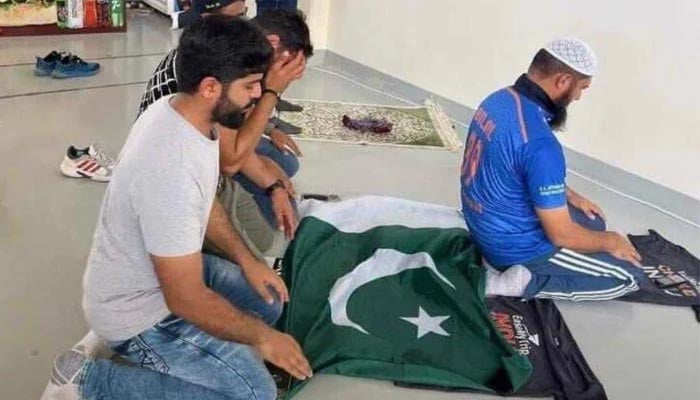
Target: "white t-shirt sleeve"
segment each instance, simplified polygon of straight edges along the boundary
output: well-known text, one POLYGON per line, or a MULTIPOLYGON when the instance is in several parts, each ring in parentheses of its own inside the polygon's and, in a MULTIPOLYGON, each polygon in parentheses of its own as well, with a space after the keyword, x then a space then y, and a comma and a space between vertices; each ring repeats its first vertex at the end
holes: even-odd
POLYGON ((172 257, 188 255, 201 251, 203 238, 202 206, 204 202, 202 193, 194 177, 183 166, 174 166, 144 179, 139 183, 138 198, 135 205, 141 232, 146 250, 150 254, 163 257, 172 257))

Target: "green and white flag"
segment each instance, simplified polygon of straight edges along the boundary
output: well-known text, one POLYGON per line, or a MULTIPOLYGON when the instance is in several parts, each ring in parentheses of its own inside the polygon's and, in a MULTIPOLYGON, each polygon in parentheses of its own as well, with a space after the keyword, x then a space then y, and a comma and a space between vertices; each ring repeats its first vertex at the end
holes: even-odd
POLYGON ((315 372, 372 378, 408 383, 508 393, 512 393, 525 383, 532 371, 528 360, 515 352, 494 327, 484 302, 485 272, 477 264, 478 255, 461 216, 455 209, 391 198, 368 196, 335 203, 306 202, 302 204, 302 223, 284 258, 284 275, 290 290, 291 301, 286 312, 284 326, 300 343, 315 372))

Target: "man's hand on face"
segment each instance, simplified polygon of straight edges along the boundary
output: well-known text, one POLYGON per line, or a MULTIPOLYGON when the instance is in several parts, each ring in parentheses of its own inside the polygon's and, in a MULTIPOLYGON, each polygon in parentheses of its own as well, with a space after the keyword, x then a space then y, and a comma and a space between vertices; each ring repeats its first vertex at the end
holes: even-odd
POLYGON ((265 88, 273 90, 281 95, 285 91, 291 82, 302 77, 305 69, 306 60, 302 52, 298 52, 295 56, 292 56, 286 51, 279 59, 275 60, 265 76, 265 88))

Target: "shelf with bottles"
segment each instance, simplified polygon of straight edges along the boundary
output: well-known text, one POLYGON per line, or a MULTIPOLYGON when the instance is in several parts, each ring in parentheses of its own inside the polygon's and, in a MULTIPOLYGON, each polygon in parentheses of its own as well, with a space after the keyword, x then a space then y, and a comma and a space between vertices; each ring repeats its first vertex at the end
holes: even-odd
POLYGON ((126 13, 125 0, 0 0, 0 37, 7 36, 52 35, 121 32, 126 31, 126 13), (36 4, 35 8, 42 13, 33 18, 18 19, 17 16, 22 14, 21 11, 26 11, 30 2, 36 4), (3 8, 4 3, 13 2, 9 7, 3 8), (6 15, 4 21, 2 15, 6 15))

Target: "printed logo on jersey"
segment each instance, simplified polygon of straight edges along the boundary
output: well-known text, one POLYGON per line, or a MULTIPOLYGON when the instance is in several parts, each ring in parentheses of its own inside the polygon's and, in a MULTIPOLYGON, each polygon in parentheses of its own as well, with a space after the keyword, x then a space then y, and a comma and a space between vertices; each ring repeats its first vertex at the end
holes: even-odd
POLYGON ((700 297, 700 286, 696 278, 692 276, 685 271, 681 270, 675 271, 672 267, 664 265, 656 266, 644 266, 642 267, 646 275, 665 293, 671 296, 680 297, 690 297, 695 298, 700 297))
POLYGON ((562 183, 561 184, 557 184, 544 186, 540 186, 538 189, 540 195, 543 196, 549 196, 560 195, 566 192, 566 184, 562 183))
POLYGON ((524 356, 529 356, 533 346, 541 347, 540 335, 537 333, 532 333, 524 322, 522 315, 504 313, 493 311, 490 314, 497 328, 507 342, 517 351, 524 356))

